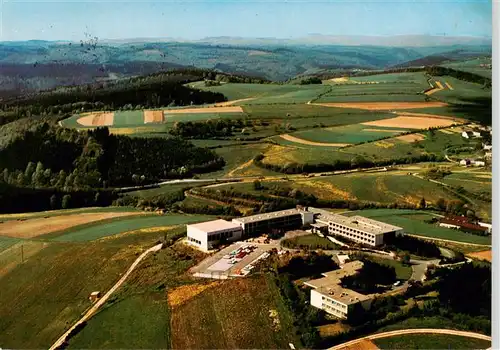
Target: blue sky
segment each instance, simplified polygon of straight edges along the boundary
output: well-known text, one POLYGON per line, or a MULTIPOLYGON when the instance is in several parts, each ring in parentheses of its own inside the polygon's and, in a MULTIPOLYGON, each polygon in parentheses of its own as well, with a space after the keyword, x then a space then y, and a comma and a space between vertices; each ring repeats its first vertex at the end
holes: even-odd
POLYGON ((77 1, 71 0, 41 1, 1 0, 1 40, 26 40, 33 39, 78 41, 85 38, 85 33, 104 39, 114 39, 148 37, 170 37, 190 39, 198 39, 211 36, 269 37, 284 38, 302 37, 312 33, 331 35, 392 35, 421 34, 459 36, 492 36, 491 1, 412 1, 408 0, 394 1, 284 1, 212 1, 154 1, 138 0, 126 2, 120 1, 77 1))

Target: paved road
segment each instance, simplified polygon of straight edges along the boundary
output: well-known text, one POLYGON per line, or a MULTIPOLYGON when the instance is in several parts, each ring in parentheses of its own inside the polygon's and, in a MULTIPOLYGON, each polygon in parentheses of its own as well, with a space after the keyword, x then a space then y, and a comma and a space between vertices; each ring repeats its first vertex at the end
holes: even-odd
POLYGON ((67 331, 51 346, 49 350, 53 350, 60 346, 65 340, 69 333, 79 325, 84 322, 91 318, 94 313, 106 302, 111 295, 113 293, 120 287, 131 273, 137 266, 149 253, 160 250, 163 244, 158 244, 142 253, 134 262, 127 271, 113 287, 100 299, 87 311, 83 317, 79 320, 67 331))
POLYGON ((359 342, 363 340, 372 340, 389 337, 408 334, 441 334, 461 336, 478 339, 486 340, 491 341, 491 337, 483 334, 471 332, 451 330, 449 329, 434 329, 425 328, 421 329, 410 329, 393 331, 375 334, 370 335, 365 337, 356 339, 342 344, 337 345, 328 349, 329 350, 340 350, 348 346, 354 345, 359 342))

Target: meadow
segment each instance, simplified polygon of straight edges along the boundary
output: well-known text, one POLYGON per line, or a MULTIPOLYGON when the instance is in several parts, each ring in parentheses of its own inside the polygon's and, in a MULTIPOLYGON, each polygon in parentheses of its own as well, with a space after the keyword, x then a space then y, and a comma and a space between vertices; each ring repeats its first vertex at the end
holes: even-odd
POLYGON ((104 222, 94 223, 74 227, 67 230, 52 233, 47 235, 41 236, 41 238, 59 242, 85 242, 130 231, 155 227, 165 227, 204 221, 211 219, 211 216, 201 215, 191 215, 169 214, 167 215, 159 215, 143 216, 130 219, 126 218, 122 219, 115 219, 104 222))
POLYGON ((448 76, 443 76, 441 77, 437 77, 437 79, 443 82, 447 82, 452 88, 452 90, 447 88, 443 90, 439 91, 432 95, 433 97, 448 103, 457 103, 455 104, 467 103, 467 99, 486 98, 491 98, 492 94, 492 90, 483 88, 483 86, 479 84, 468 82, 461 80, 448 76))
POLYGON ((401 73, 375 74, 373 75, 358 77, 353 77, 349 78, 349 81, 358 82, 368 82, 389 83, 412 83, 417 84, 425 89, 429 87, 427 82, 427 78, 424 72, 403 72, 401 73))
POLYGON ((484 340, 459 336, 439 334, 408 334, 373 340, 373 341, 380 350, 411 349, 486 349, 491 346, 491 342, 484 340))
POLYGON ((441 66, 472 73, 485 77, 490 78, 492 77, 492 69, 485 67, 479 66, 482 64, 491 64, 492 62, 491 58, 487 57, 483 57, 481 58, 477 58, 468 60, 452 62, 448 62, 441 64, 441 66))
POLYGON ((429 224, 422 221, 420 217, 414 217, 413 213, 420 213, 417 211, 403 211, 388 209, 370 209, 347 213, 348 216, 356 215, 360 215, 364 216, 392 224, 403 228, 406 233, 422 236, 455 241, 463 243, 467 243, 487 245, 491 245, 491 236, 478 236, 458 230, 451 229, 440 227, 435 224, 429 224))
POLYGON ((270 349, 285 348, 291 343, 299 346, 299 342, 294 332, 293 317, 285 306, 276 285, 269 277, 260 275, 243 279, 236 279, 225 281, 217 287, 206 290, 180 305, 172 309, 172 348, 184 349, 193 348, 199 349, 210 348, 251 348, 255 349, 260 348, 270 349), (273 309, 277 316, 269 316, 273 309))
POLYGON ((224 83, 219 86, 212 86, 208 87, 204 86, 204 82, 187 84, 203 90, 223 93, 227 97, 229 101, 243 99, 252 98, 251 100, 236 102, 235 105, 249 105, 262 104, 285 103, 289 104, 304 103, 314 98, 328 89, 328 87, 323 85, 299 85, 285 84, 281 85, 275 84, 246 84, 224 83))
POLYGON ((116 111, 114 115, 113 124, 114 127, 119 127, 140 126, 144 126, 144 112, 141 110, 134 110, 130 111, 116 111))
POLYGON ((396 135, 403 132, 411 131, 411 129, 378 127, 375 127, 359 124, 350 125, 302 131, 291 134, 294 136, 303 139, 315 142, 328 143, 346 143, 353 144, 372 141, 390 136, 396 135))

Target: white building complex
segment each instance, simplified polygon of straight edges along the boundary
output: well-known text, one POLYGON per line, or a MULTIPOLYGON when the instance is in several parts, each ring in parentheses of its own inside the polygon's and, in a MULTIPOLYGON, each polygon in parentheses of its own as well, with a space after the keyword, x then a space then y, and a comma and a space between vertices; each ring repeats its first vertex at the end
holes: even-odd
POLYGON ((286 230, 297 229, 304 225, 313 223, 314 217, 314 213, 310 212, 305 209, 289 209, 285 210, 260 214, 239 218, 232 219, 232 222, 239 225, 243 230, 245 238, 257 234, 267 233, 273 229, 282 229, 286 230))
POLYGON ((323 211, 322 211, 316 219, 315 230, 320 226, 327 228, 328 233, 333 236, 340 236, 355 242, 373 246, 378 246, 384 244, 384 239, 391 235, 399 235, 404 233, 402 228, 361 216, 356 216, 348 217, 323 211))
POLYGON ((365 309, 369 310, 373 297, 370 295, 365 295, 349 289, 341 287, 341 278, 354 274, 363 267, 362 261, 353 261, 345 264, 341 269, 328 272, 322 274, 324 277, 303 283, 312 288, 310 292, 310 302, 312 306, 319 308, 332 315, 341 319, 346 319, 350 311, 358 302, 365 309))
POLYGON ((219 244, 224 241, 230 242, 240 240, 243 232, 241 227, 237 224, 221 219, 195 224, 187 225, 187 242, 195 246, 204 251, 208 251, 214 249, 219 244))

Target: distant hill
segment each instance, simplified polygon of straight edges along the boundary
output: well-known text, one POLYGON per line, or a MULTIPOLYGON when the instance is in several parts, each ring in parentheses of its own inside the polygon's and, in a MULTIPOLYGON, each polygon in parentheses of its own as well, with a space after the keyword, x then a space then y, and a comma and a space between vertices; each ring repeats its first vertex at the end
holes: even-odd
POLYGON ((423 36, 379 37, 364 37, 312 35, 301 39, 239 38, 227 37, 211 38, 195 41, 186 41, 170 38, 144 38, 120 40, 92 40, 85 42, 50 41, 0 42, 0 98, 61 86, 113 80, 180 67, 195 67, 227 73, 248 74, 276 81, 285 81, 295 76, 312 74, 325 70, 344 70, 348 69, 377 70, 410 64, 420 64, 418 60, 435 62, 446 59, 450 60, 450 52, 459 52, 462 57, 471 57, 475 54, 491 55, 491 40, 474 38, 430 37, 423 36), (421 46, 427 42, 430 46, 421 46))

